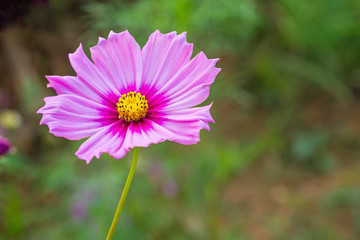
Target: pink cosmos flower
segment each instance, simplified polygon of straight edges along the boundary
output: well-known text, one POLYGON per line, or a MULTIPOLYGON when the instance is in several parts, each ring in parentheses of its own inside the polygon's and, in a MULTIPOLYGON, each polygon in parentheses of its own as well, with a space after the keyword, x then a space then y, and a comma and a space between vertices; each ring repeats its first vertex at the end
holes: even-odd
POLYGON ((218 59, 208 59, 202 51, 190 60, 193 48, 186 40, 186 33, 178 34, 174 32, 163 34, 156 30, 150 37, 142 50, 133 37, 126 31, 117 34, 111 31, 107 39, 99 38, 98 44, 90 49, 92 62, 88 59, 83 50, 81 44, 73 54, 69 54, 69 58, 77 76, 46 76, 49 82, 48 87, 52 87, 58 95, 44 98, 45 105, 37 112, 43 114, 40 124, 47 124, 50 132, 56 136, 74 140, 88 138, 80 147, 76 153, 78 157, 89 163, 93 157, 99 158, 101 154, 105 152, 118 159, 123 158, 130 149, 136 147, 147 147, 151 144, 169 140, 184 144, 196 144, 200 139, 199 134, 201 129, 210 130, 208 122, 214 122, 209 111, 211 105, 200 107, 195 107, 208 98, 210 86, 221 69, 214 67, 218 59))

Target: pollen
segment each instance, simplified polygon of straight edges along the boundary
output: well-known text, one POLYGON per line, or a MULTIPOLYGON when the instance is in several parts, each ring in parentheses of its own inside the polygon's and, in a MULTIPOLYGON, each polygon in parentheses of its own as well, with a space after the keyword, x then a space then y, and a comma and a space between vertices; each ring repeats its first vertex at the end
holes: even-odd
POLYGON ((130 92, 126 94, 123 94, 119 99, 117 104, 117 110, 119 114, 119 119, 123 119, 128 122, 133 121, 137 121, 145 117, 148 110, 148 105, 144 95, 140 95, 142 94, 135 92, 130 92))

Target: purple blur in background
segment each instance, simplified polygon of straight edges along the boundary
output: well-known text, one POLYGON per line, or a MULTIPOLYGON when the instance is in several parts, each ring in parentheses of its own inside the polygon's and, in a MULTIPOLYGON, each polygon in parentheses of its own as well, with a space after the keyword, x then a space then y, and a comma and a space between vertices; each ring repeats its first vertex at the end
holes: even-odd
POLYGON ((10 150, 11 149, 11 145, 9 141, 4 137, 0 136, 0 156, 6 155, 10 150))

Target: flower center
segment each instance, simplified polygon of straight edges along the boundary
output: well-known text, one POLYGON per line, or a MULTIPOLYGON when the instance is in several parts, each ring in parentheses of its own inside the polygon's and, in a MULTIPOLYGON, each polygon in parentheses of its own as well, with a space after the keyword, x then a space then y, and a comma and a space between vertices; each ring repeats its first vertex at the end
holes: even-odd
POLYGON ((121 96, 117 104, 117 110, 119 114, 119 119, 123 119, 127 121, 135 121, 139 120, 145 116, 148 110, 148 106, 147 101, 144 96, 139 93, 138 93, 134 92, 130 92, 121 96))

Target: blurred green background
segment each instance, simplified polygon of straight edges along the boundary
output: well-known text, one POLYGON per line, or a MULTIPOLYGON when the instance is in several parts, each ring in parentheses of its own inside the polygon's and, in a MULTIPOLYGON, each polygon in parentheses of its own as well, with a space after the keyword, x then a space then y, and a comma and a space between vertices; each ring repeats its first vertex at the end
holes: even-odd
POLYGON ((227 240, 258 239, 263 240, 360 239, 360 0, 282 0, 272 1, 250 0, 173 0, 126 0, 118 1, 54 0, 12 1, 1 5, 0 56, 0 134, 12 141, 13 152, 0 158, 0 239, 52 240, 69 239, 105 239, 131 163, 132 153, 120 160, 113 159, 106 154, 87 165, 73 155, 82 141, 72 142, 49 134, 47 126, 39 126, 41 116, 35 113, 44 104, 43 97, 56 94, 52 89, 47 89, 45 75, 75 75, 68 60, 68 53, 74 52, 81 41, 87 49, 96 44, 99 36, 106 37, 110 30, 118 32, 128 29, 142 47, 151 33, 158 28, 162 33, 188 31, 187 39, 194 44, 194 55, 202 50, 211 58, 220 58, 218 65, 222 70, 212 86, 208 102, 214 102, 211 112, 217 124, 211 124, 211 132, 201 131, 201 140, 197 145, 185 146, 167 141, 141 150, 138 167, 113 239, 216 239, 227 240))

